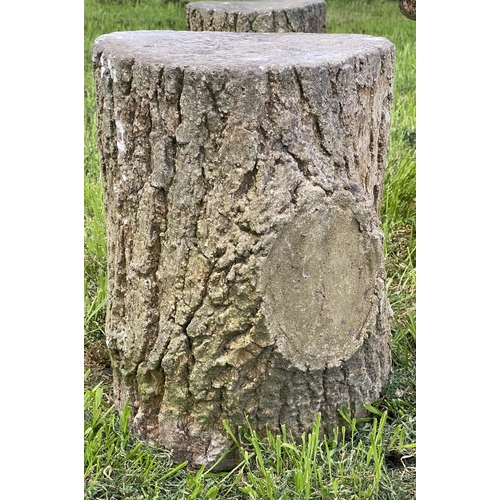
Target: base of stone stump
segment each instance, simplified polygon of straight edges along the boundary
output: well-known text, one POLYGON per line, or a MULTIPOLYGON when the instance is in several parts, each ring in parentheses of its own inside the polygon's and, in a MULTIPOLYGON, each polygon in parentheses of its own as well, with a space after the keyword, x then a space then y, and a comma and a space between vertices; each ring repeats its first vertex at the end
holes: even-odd
MULTIPOLYGON (((115 404, 119 410, 129 399, 132 409, 132 429, 143 439, 172 451, 174 461, 188 460, 193 466, 211 465, 233 445, 221 422, 226 419, 234 430, 248 420, 258 432, 280 432, 282 424, 297 438, 310 429, 321 411, 323 432, 329 435, 342 421, 337 410, 344 408, 354 417, 367 415, 363 405, 378 399, 390 373, 390 309, 386 296, 383 242, 379 216, 390 127, 395 49, 387 39, 361 35, 137 31, 112 33, 97 38, 93 50, 98 122, 98 144, 101 158, 107 225, 108 259, 108 287, 106 335, 113 367, 115 404)), ((220 464, 221 469, 234 466, 238 458, 235 454, 220 464)))
POLYGON ((243 32, 295 32, 326 33, 326 4, 324 0, 244 0, 242 1, 225 1, 191 2, 186 5, 186 17, 189 30, 194 31, 220 31, 243 32))

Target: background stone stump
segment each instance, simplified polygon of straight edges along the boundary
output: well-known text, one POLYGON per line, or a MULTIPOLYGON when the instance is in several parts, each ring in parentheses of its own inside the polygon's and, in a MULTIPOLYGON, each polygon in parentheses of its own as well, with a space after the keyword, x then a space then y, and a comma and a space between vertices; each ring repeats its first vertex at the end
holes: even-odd
POLYGON ((398 0, 398 5, 401 13, 408 19, 416 21, 416 0, 398 0))
POLYGON ((326 5, 324 0, 245 0, 243 1, 231 1, 191 2, 186 5, 186 17, 189 30, 194 31, 221 31, 244 32, 295 32, 326 33, 326 5))
POLYGON ((130 397, 133 429, 144 439, 172 450, 175 461, 187 459, 194 465, 211 464, 232 444, 221 422, 227 418, 233 427, 245 424, 245 413, 256 430, 278 432, 282 423, 297 437, 313 425, 317 412, 321 412, 324 433, 340 423, 337 409, 345 407, 356 418, 366 413, 362 405, 378 398, 390 371, 390 307, 386 300, 384 262, 379 218, 392 105, 394 46, 386 39, 360 35, 137 31, 106 34, 96 40, 93 50, 98 119, 98 144, 101 158, 107 221, 108 287, 106 334, 113 367, 115 404, 119 409, 130 397))

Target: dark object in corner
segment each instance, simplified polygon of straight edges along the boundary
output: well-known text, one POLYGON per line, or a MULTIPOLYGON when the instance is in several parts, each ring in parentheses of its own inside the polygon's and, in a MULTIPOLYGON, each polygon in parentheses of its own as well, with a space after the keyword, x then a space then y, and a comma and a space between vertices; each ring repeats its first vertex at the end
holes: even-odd
POLYGON ((416 0, 398 0, 398 2, 399 8, 402 14, 408 19, 416 21, 416 0))

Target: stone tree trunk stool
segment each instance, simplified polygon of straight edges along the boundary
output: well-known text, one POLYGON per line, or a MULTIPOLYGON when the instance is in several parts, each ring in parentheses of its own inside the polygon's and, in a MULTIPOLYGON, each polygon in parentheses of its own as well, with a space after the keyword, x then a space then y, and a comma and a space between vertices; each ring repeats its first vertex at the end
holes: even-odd
POLYGON ((194 31, 221 31, 244 32, 293 32, 326 33, 326 4, 324 0, 247 0, 245 1, 233 1, 191 2, 186 5, 186 17, 189 30, 194 31))
POLYGON ((226 418, 232 426, 245 425, 245 414, 257 431, 279 432, 282 424, 297 437, 309 429, 320 411, 325 434, 341 423, 337 409, 345 408, 354 416, 366 415, 363 404, 378 398, 390 372, 390 324, 392 313, 386 298, 383 241, 379 217, 391 115, 395 47, 387 39, 360 35, 150 31, 105 34, 94 41, 93 56, 97 98, 98 134, 107 220, 108 284, 106 335, 113 368, 115 405, 120 409, 129 397, 133 411, 132 428, 145 440, 172 450, 174 460, 188 460, 192 465, 211 464, 232 445, 222 423, 226 418))

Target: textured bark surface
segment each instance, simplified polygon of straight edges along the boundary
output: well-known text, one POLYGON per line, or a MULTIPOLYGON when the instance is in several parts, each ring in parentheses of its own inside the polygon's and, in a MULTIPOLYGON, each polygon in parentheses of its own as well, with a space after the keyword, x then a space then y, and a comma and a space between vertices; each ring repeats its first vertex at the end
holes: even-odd
POLYGON ((194 31, 220 31, 243 32, 293 32, 326 33, 326 5, 324 0, 245 0, 247 1, 193 2, 186 4, 186 17, 189 30, 194 31))
POLYGON ((108 248, 108 292, 106 334, 114 371, 115 403, 119 409, 129 397, 133 408, 133 427, 145 440, 154 441, 173 451, 175 460, 188 460, 195 465, 212 463, 231 444, 221 422, 227 418, 232 426, 245 425, 245 413, 256 429, 278 431, 282 423, 297 436, 309 429, 321 411, 324 432, 339 424, 337 409, 345 407, 356 417, 365 414, 363 404, 378 398, 390 371, 390 308, 385 295, 385 274, 379 216, 391 117, 394 46, 383 38, 362 35, 272 34, 197 32, 138 32, 106 34, 95 41, 93 52, 98 114, 98 140, 104 182, 108 248))
POLYGON ((404 16, 411 20, 416 20, 416 0, 398 0, 399 9, 404 16))

